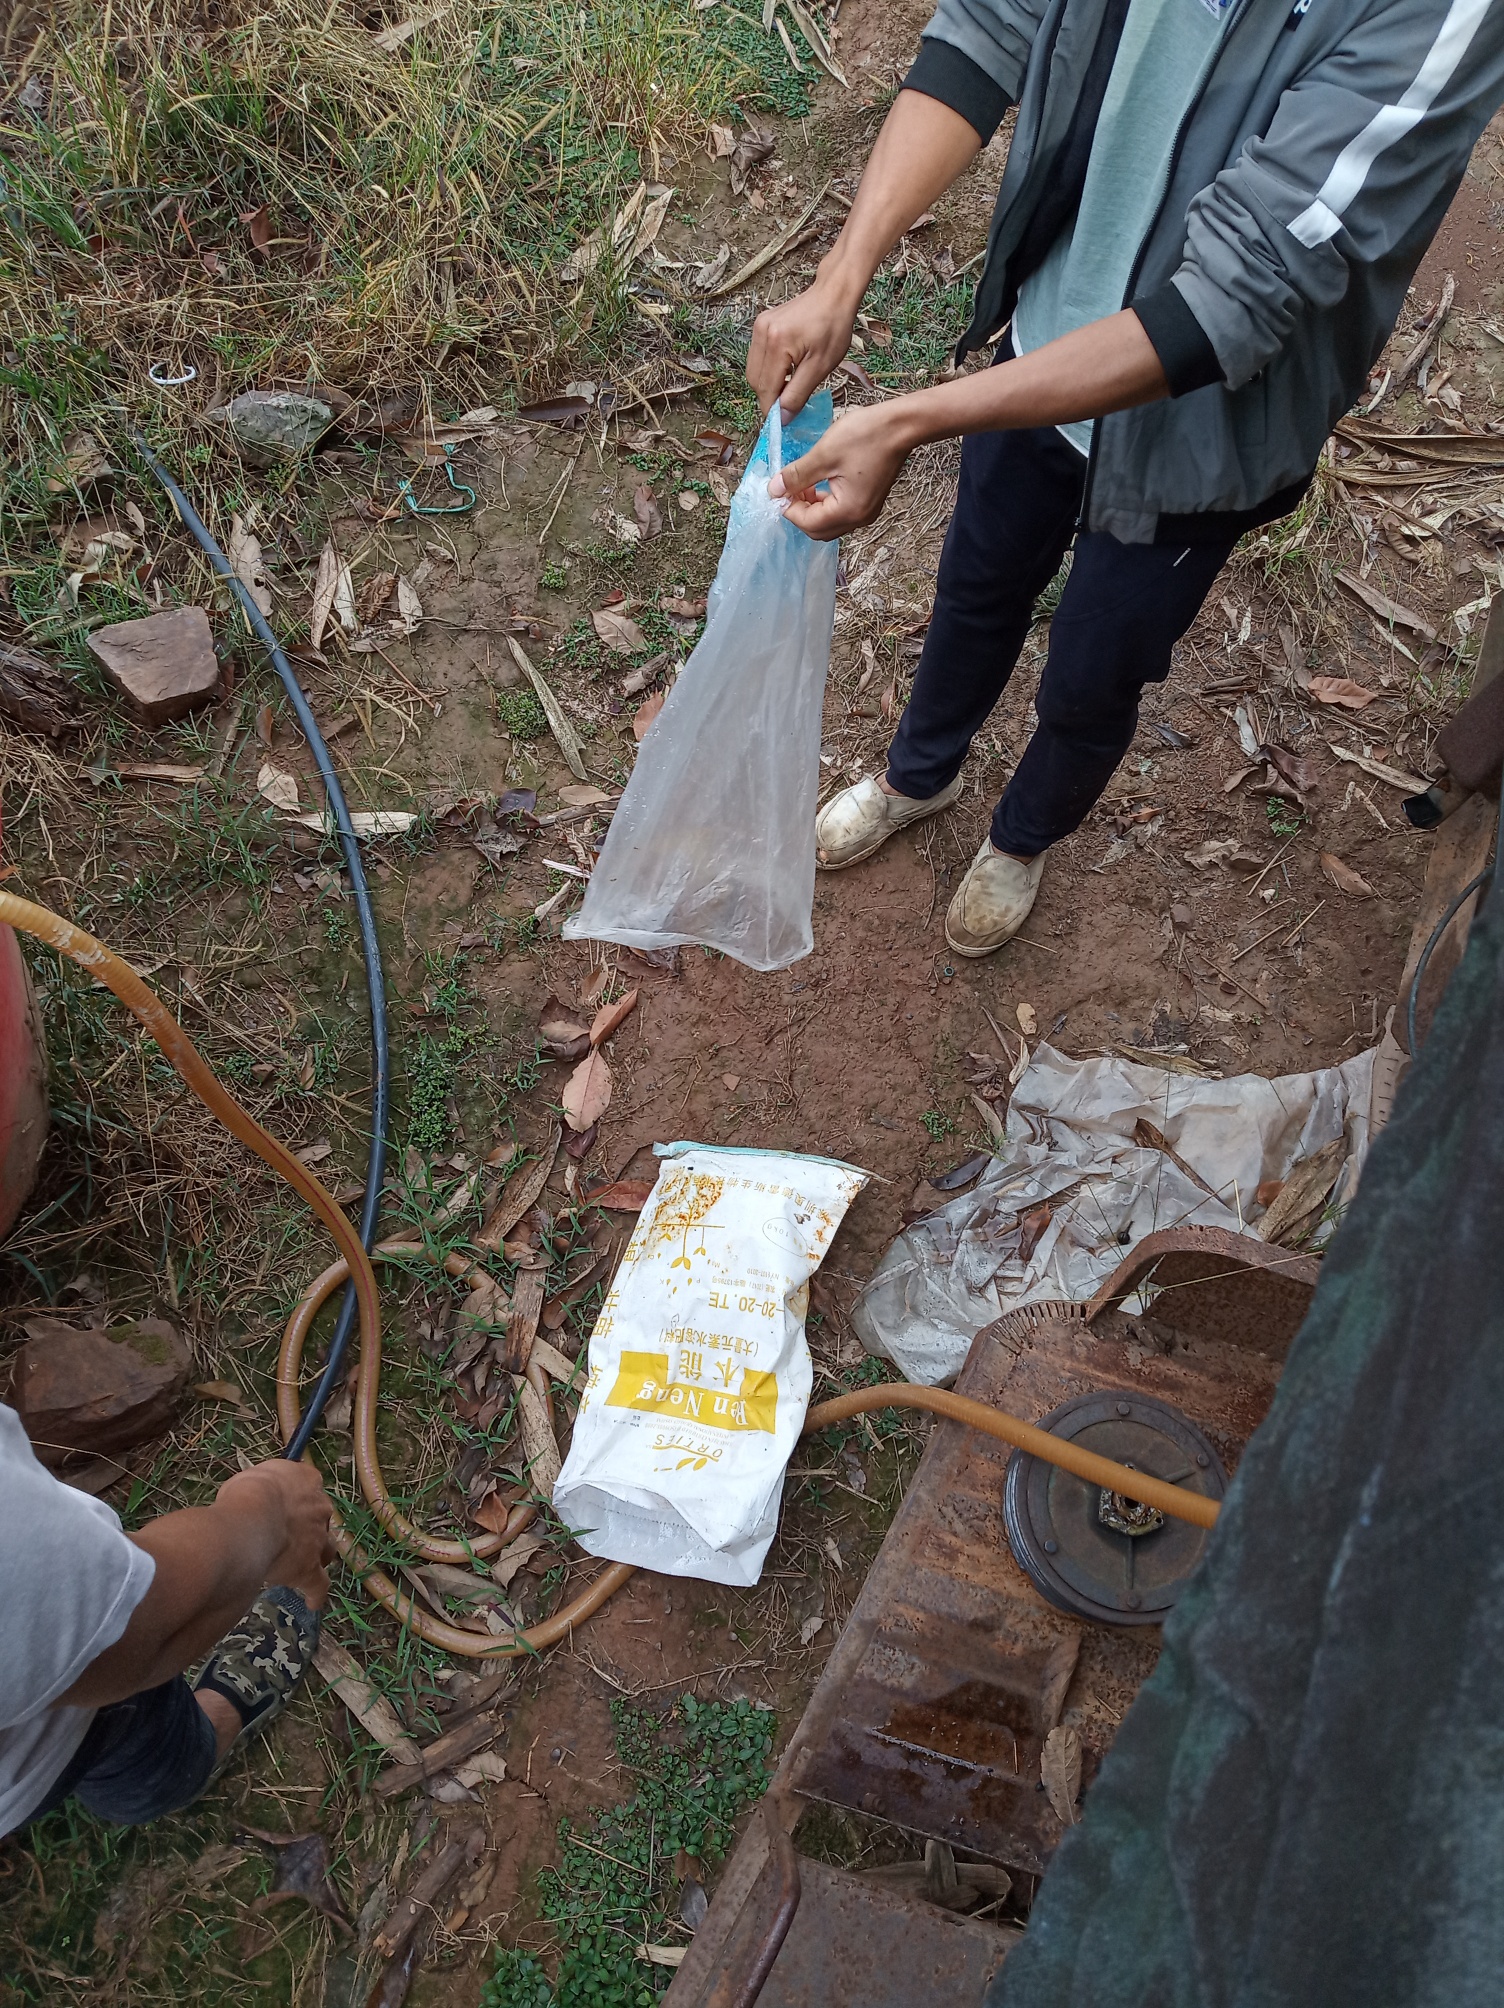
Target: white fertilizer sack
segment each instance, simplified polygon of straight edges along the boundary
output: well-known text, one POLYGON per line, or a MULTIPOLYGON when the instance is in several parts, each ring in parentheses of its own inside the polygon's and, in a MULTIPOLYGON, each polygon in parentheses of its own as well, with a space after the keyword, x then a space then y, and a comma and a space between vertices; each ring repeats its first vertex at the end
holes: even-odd
POLYGON ((776 1526, 783 1476, 806 1413, 813 1376, 805 1333, 808 1283, 867 1174, 838 1161, 786 1153, 680 1143, 659 1147, 660 1172, 589 1341, 589 1372, 568 1456, 552 1493, 555 1510, 589 1554, 738 1587, 755 1585, 776 1526))

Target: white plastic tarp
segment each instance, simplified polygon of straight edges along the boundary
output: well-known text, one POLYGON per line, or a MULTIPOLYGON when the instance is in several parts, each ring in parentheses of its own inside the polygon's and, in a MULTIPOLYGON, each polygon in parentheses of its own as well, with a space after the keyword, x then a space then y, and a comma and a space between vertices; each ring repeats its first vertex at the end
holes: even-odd
POLYGON ((1076 1060, 1041 1043, 1014 1090, 998 1154, 974 1188, 907 1227, 887 1249, 853 1309, 853 1324, 867 1349, 889 1359, 912 1381, 937 1385, 955 1378, 976 1332, 1005 1313, 1038 1301, 1087 1300, 1140 1239, 1184 1223, 1257 1233, 1259 1185, 1286 1178, 1297 1163, 1342 1136, 1349 1149, 1332 1201, 1338 1206, 1353 1187, 1367 1146, 1373 1051, 1366 1051, 1334 1068, 1270 1079, 1250 1073, 1218 1080, 1175 1073, 1113 1057, 1076 1060), (1149 1122, 1221 1198, 1211 1199, 1160 1150, 1134 1141, 1138 1122, 1149 1122), (1020 1259, 1023 1215, 1050 1202, 1050 1221, 1025 1261, 1020 1259))

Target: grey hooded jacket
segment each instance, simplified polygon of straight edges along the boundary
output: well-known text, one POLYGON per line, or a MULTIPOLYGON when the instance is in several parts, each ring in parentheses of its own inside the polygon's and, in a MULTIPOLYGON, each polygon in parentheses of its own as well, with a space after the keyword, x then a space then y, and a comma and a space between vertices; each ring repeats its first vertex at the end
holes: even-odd
MULTIPOLYGON (((1138 311, 1167 371, 1171 399, 1104 418, 1095 428, 1084 521, 1127 542, 1152 542, 1178 518, 1252 511, 1308 479, 1333 424, 1357 397, 1398 316, 1408 284, 1464 173, 1473 145, 1504 97, 1504 0, 1263 0, 1233 0, 1215 60, 1178 136, 1168 184, 1124 303, 1138 311)), ((950 103, 988 137, 1009 102, 1019 107, 965 349, 983 345, 1007 319, 1018 285, 1009 268, 1073 146, 1079 150, 1082 102, 1111 0, 940 0, 907 86, 950 103)))

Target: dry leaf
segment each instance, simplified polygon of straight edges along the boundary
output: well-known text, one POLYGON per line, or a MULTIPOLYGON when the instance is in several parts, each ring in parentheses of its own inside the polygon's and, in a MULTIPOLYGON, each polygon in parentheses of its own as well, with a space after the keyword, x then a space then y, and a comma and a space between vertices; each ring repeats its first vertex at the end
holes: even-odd
POLYGON ((634 491, 634 514, 643 541, 648 541, 661 535, 663 531, 663 520, 661 508, 646 485, 639 485, 634 491))
POLYGON ((1016 1018, 1020 1031, 1028 1038, 1035 1038, 1038 1028, 1037 1014, 1033 1006, 1021 1002, 1016 1008, 1016 1018))
POLYGON ((800 1628, 799 1637, 801 1646, 808 1647, 827 1621, 823 1615, 815 1614, 805 1619, 800 1628))
POLYGON ((1400 790, 1408 795, 1424 793, 1429 785, 1426 781, 1365 755, 1358 754, 1335 744, 1330 744, 1330 751, 1341 761, 1355 765, 1372 777, 1400 790))
POLYGON ((267 582, 263 552, 259 541, 240 516, 236 515, 232 519, 226 553, 233 571, 250 594, 253 602, 264 616, 272 612, 272 599, 267 582))
MULTIPOLYGON (((502 1535, 507 1531, 512 1508, 498 1492, 491 1492, 485 1499, 469 1508, 469 1515, 472 1521, 486 1531, 502 1535)), ((498 1581, 504 1585, 507 1578, 497 1577, 498 1581)))
POLYGON ((258 793, 275 808, 290 813, 298 812, 300 802, 297 779, 290 773, 266 762, 259 770, 256 782, 258 793))
POLYGON ((423 609, 415 588, 405 576, 399 575, 396 581, 396 594, 399 626, 402 633, 408 635, 414 633, 424 618, 423 609))
POLYGON ((1229 860, 1239 848, 1239 839, 1207 839, 1194 850, 1183 854, 1185 862, 1198 869, 1229 860))
POLYGON ((776 135, 771 131, 763 131, 751 126, 736 142, 730 154, 730 191, 735 195, 742 194, 751 170, 770 157, 776 146, 776 135))
POLYGON ((268 205, 264 202, 255 209, 239 213, 239 218, 247 227, 254 251, 264 257, 268 252, 273 240, 273 232, 268 205))
POLYGON ((1308 683, 1308 693, 1318 703, 1350 710, 1360 710, 1377 698, 1380 693, 1364 686, 1351 679, 1339 677, 1312 676, 1308 683))
POLYGON ((84 489, 110 478, 114 470, 94 434, 86 430, 73 435, 65 444, 63 460, 54 472, 48 476, 46 484, 49 492, 57 494, 70 489, 84 489))
POLYGON ((1266 744, 1262 749, 1263 756, 1273 768, 1287 788, 1291 790, 1303 804, 1316 796, 1319 790, 1319 778, 1315 764, 1310 758, 1296 755, 1285 747, 1275 744, 1266 744))
POLYGON ((243 1391, 237 1384, 222 1380, 212 1380, 193 1384, 192 1392, 201 1399, 225 1403, 240 1404, 246 1400, 243 1391))
POLYGON ((692 622, 699 621, 705 617, 707 603, 705 599, 661 598, 658 603, 660 611, 675 619, 692 622))
POLYGON ((601 608, 592 613, 592 624, 599 638, 607 648, 620 655, 628 656, 646 651, 649 645, 641 628, 628 616, 613 608, 601 608))
POLYGON ((610 793, 591 784, 569 784, 559 790, 560 800, 568 806, 578 807, 609 803, 614 799, 610 793))
MULTIPOLYGON (((525 1532, 496 1557, 490 1567, 491 1577, 503 1588, 508 1587, 513 1578, 530 1558, 551 1545, 545 1537, 525 1532)), ((471 1517, 481 1518, 478 1509, 471 1517)), ((494 1531, 504 1531, 500 1527, 494 1531)))
POLYGON ((630 1180, 617 1180, 588 1194, 587 1203, 610 1211, 641 1212, 648 1202, 654 1188, 652 1181, 630 1180))
POLYGON ((342 589, 349 609, 347 621, 341 611, 342 623, 353 631, 355 620, 352 583, 348 567, 341 564, 334 543, 330 539, 321 552, 315 579, 309 625, 309 641, 312 648, 319 649, 330 618, 335 613, 342 589))
POLYGON ((589 1029, 570 1007, 552 993, 546 1000, 539 1014, 538 1027, 540 1036, 549 1046, 568 1046, 579 1040, 589 1040, 589 1029))
POLYGON ((122 780, 161 781, 190 783, 204 778, 206 768, 184 764, 160 762, 125 763, 114 770, 114 777, 122 780))
POLYGON ((712 159, 727 158, 733 153, 735 146, 735 136, 732 128, 711 123, 707 130, 706 150, 712 159))
POLYGON ((1346 1139, 1340 1136, 1294 1166, 1256 1230, 1266 1243, 1294 1246, 1314 1229, 1347 1156, 1346 1139))
POLYGON ((313 1663, 323 1678, 372 1737, 402 1763, 417 1764, 421 1762, 421 1753, 417 1743, 404 1727, 391 1704, 371 1686, 360 1666, 348 1652, 325 1633, 315 1653, 313 1663))
POLYGON ((1024 1213, 1019 1219, 1020 1235, 1017 1258, 1021 1264, 1027 1265, 1051 1222, 1054 1209, 1050 1204, 1044 1204, 1024 1213))
POLYGON ((568 766, 581 782, 588 779, 584 763, 582 746, 578 736, 553 691, 531 662, 514 637, 508 636, 508 643, 514 659, 529 679, 548 720, 551 732, 568 766))
POLYGON ((1319 861, 1322 872, 1329 881, 1340 890, 1357 897, 1374 897, 1373 888, 1354 870, 1332 853, 1323 850, 1319 854, 1319 861))
POLYGON ((592 1050, 577 1066, 563 1090, 560 1104, 569 1127, 578 1133, 588 1129, 603 1116, 611 1101, 612 1079, 609 1067, 603 1055, 597 1050, 592 1050))
POLYGON ((518 1426, 523 1448, 524 1462, 531 1488, 546 1501, 551 1501, 554 1487, 561 1469, 561 1458, 550 1422, 548 1408, 543 1398, 527 1378, 518 1378, 516 1384, 518 1426))
POLYGON ((636 711, 633 718, 633 737, 640 743, 663 708, 666 700, 666 692, 658 691, 649 696, 636 711))
POLYGON ((1075 1729, 1058 1724, 1047 1736, 1041 1758, 1041 1778, 1052 1809, 1063 1826, 1075 1825, 1079 1819, 1076 1802, 1080 1787, 1082 1760, 1081 1739, 1075 1729))
POLYGON ((73 526, 60 537, 58 547, 64 558, 87 574, 99 573, 131 554, 135 547, 135 540, 130 533, 113 527, 105 519, 89 519, 73 526))
POLYGON ((634 987, 614 1003, 603 1006, 597 1014, 590 1028, 589 1035, 591 1046, 598 1047, 613 1035, 637 1006, 639 991, 634 987))
POLYGON ((1333 576, 1368 608, 1383 620, 1417 633, 1433 642, 1437 639, 1436 630, 1421 615, 1393 600, 1355 575, 1343 570, 1337 570, 1333 576))

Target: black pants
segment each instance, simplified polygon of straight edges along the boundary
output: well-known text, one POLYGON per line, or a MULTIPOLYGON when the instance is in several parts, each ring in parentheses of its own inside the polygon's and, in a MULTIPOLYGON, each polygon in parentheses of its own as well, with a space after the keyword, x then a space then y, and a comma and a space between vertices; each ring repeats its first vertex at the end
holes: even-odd
MULTIPOLYGON (((971 743, 1008 683, 1028 632, 1036 600, 1058 569, 1073 536, 1084 485, 1085 459, 1053 429, 981 433, 964 440, 957 502, 940 564, 934 610, 910 698, 889 755, 887 778, 900 793, 917 799, 932 796, 954 779, 971 743)), ((1172 647, 1189 628, 1238 537, 1236 531, 1214 542, 1170 546, 1125 544, 1102 532, 1079 534, 1067 585, 1051 624, 1049 652, 1036 697, 1039 724, 994 813, 990 834, 997 849, 1031 857, 1077 828, 1099 797, 1134 737, 1142 687, 1168 677, 1172 647)))
POLYGON ((101 1821, 127 1826, 143 1824, 188 1805, 205 1789, 215 1762, 215 1730, 185 1679, 179 1677, 98 1711, 79 1748, 41 1806, 29 1817, 38 1818, 74 1798, 101 1821))

